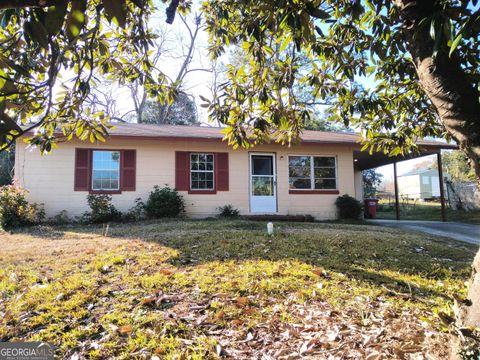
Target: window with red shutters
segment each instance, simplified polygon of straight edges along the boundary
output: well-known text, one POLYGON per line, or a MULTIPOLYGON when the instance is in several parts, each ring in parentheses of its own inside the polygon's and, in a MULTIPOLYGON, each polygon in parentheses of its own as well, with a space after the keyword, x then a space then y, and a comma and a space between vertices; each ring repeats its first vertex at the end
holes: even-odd
POLYGON ((74 191, 89 191, 90 187, 91 171, 91 150, 87 149, 81 149, 77 148, 75 154, 75 161, 74 184, 74 191))
POLYGON ((92 185, 93 162, 92 157, 94 151, 113 151, 115 150, 99 149, 76 149, 75 160, 74 191, 88 191, 92 193, 120 193, 123 191, 136 191, 136 150, 120 150, 120 190, 93 190, 92 185))
POLYGON ((191 152, 176 151, 175 154, 175 188, 179 191, 187 191, 191 194, 214 194, 218 191, 229 191, 229 168, 228 153, 214 153, 214 189, 191 189, 191 154, 211 154, 213 153, 191 152))

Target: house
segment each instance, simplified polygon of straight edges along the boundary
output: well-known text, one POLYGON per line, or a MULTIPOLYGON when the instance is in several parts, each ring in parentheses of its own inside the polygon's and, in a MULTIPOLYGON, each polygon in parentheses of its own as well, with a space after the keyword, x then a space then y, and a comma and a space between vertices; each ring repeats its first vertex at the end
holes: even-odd
MULTIPOLYGON (((426 169, 418 170, 418 169, 406 173, 402 175, 399 175, 398 180, 399 191, 400 195, 413 199, 418 199, 423 200, 435 198, 440 198, 440 183, 437 169, 426 169)), ((444 173, 444 179, 448 181, 449 175, 444 173)))
MULTIPOLYGON (((206 217, 216 214, 220 206, 231 204, 243 214, 311 215, 318 219, 335 219, 335 199, 342 194, 349 194, 362 201, 362 181, 361 170, 390 163, 395 160, 381 153, 371 154, 360 152, 359 135, 352 133, 343 133, 303 131, 301 143, 290 147, 272 143, 261 145, 248 149, 233 149, 224 142, 222 128, 145 125, 141 124, 116 124, 106 142, 91 143, 76 141, 64 142, 48 155, 41 155, 38 150, 30 148, 21 140, 17 140, 15 182, 29 191, 29 201, 45 204, 46 215, 50 217, 66 210, 69 216, 78 216, 88 210, 86 198, 88 194, 111 194, 115 205, 119 210, 126 211, 132 207, 136 198, 146 199, 155 185, 175 187, 185 198, 187 215, 193 217, 206 217)), ((448 144, 424 141, 419 143, 426 154, 436 153, 448 144)))

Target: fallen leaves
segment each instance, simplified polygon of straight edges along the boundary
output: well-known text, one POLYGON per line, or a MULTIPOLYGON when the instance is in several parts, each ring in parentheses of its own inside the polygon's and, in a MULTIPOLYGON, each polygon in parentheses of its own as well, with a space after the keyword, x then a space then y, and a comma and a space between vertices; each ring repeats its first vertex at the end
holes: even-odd
POLYGON ((250 303, 250 299, 247 297, 238 297, 236 300, 236 304, 239 306, 244 307, 248 306, 250 303))
POLYGON ((122 335, 130 334, 132 332, 133 328, 133 326, 129 324, 128 325, 124 325, 119 327, 118 330, 118 332, 122 335))
POLYGON ((163 268, 159 270, 159 274, 160 273, 168 277, 169 276, 173 275, 174 272, 171 270, 164 268, 163 268))

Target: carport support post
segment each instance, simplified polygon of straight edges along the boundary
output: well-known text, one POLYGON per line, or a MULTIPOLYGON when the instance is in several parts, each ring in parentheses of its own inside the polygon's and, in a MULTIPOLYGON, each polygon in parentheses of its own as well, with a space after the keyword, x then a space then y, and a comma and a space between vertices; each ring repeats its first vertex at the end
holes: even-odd
POLYGON ((445 204, 444 183, 443 175, 442 162, 441 153, 441 149, 437 154, 437 163, 438 169, 439 183, 440 191, 441 211, 441 219, 444 223, 447 221, 446 217, 445 204))
POLYGON ((396 220, 400 220, 400 214, 399 199, 398 188, 397 169, 397 163, 395 160, 393 164, 394 168, 394 180, 395 200, 395 204, 396 216, 396 220))

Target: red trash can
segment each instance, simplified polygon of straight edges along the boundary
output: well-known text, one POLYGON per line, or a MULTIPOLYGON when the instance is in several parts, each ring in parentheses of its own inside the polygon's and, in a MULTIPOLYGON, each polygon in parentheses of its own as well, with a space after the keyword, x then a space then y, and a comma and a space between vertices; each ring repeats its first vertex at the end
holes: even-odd
POLYGON ((368 218, 375 218, 376 216, 377 209, 378 203, 378 199, 370 198, 364 200, 365 210, 365 217, 368 218))

